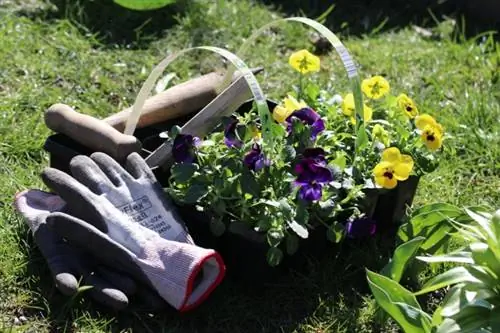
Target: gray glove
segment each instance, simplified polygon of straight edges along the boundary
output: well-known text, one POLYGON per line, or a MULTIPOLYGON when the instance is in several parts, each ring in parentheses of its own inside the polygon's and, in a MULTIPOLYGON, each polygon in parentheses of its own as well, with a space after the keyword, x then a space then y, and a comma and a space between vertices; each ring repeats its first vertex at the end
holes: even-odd
POLYGON ((88 157, 83 155, 74 157, 70 163, 70 169, 74 178, 87 187, 94 193, 107 200, 132 220, 139 223, 143 226, 158 233, 162 238, 181 242, 195 244, 172 203, 166 195, 150 169, 138 153, 129 155, 126 161, 126 170, 111 157, 103 153, 97 152, 88 157))
POLYGON ((96 264, 96 261, 90 258, 83 252, 64 241, 60 236, 47 226, 46 219, 50 212, 61 211, 65 204, 58 196, 38 190, 27 190, 17 194, 14 203, 16 208, 23 216, 33 235, 34 240, 47 263, 56 284, 57 289, 62 293, 69 296, 76 294, 79 284, 77 277, 83 279, 82 284, 92 286, 89 292, 94 299, 116 310, 122 309, 128 305, 128 296, 136 291, 136 283, 125 275, 117 273, 96 264))
POLYGON ((194 245, 182 222, 168 203, 163 192, 145 161, 136 153, 129 154, 126 164, 126 170, 104 153, 94 153, 91 157, 77 156, 71 162, 71 168, 74 178, 57 169, 47 168, 42 174, 43 181, 66 202, 74 216, 63 213, 51 213, 47 218, 47 224, 60 235, 70 242, 93 254, 109 266, 126 273, 154 289, 161 297, 178 310, 185 311, 193 308, 202 302, 222 280, 225 273, 225 267, 219 254, 213 250, 204 249, 194 245), (162 231, 164 238, 151 229, 162 231), (183 242, 174 241, 169 239, 183 240, 183 242))

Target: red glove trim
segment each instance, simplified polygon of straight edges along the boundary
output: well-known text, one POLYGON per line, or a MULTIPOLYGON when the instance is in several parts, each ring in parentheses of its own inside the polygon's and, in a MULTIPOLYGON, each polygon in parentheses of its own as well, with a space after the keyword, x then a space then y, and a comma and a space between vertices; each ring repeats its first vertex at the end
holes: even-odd
POLYGON ((215 289, 222 281, 225 275, 226 269, 225 265, 219 253, 215 252, 208 255, 198 262, 188 280, 187 290, 183 301, 181 306, 179 310, 181 312, 186 312, 195 308, 201 304, 215 289), (189 295, 191 295, 193 290, 193 285, 196 277, 202 268, 206 261, 215 257, 216 262, 220 269, 218 275, 215 280, 205 292, 194 302, 190 304, 187 304, 189 295))

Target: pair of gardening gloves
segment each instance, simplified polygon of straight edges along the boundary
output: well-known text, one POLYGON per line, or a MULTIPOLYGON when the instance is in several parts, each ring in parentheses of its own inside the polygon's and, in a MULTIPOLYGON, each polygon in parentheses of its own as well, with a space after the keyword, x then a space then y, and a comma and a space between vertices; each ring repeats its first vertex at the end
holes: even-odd
POLYGON ((24 218, 32 232, 36 243, 47 262, 58 289, 65 295, 74 295, 82 285, 90 286, 89 294, 97 301, 117 310, 123 309, 128 305, 130 296, 137 296, 141 303, 153 309, 161 308, 165 301, 179 311, 186 311, 195 307, 208 297, 224 277, 225 267, 220 255, 214 250, 202 248, 195 245, 185 226, 150 169, 137 152, 129 155, 123 167, 108 155, 98 152, 89 157, 81 155, 74 157, 70 164, 71 175, 50 167, 45 169, 42 174, 43 182, 56 194, 34 189, 22 191, 16 195, 15 206, 24 218))

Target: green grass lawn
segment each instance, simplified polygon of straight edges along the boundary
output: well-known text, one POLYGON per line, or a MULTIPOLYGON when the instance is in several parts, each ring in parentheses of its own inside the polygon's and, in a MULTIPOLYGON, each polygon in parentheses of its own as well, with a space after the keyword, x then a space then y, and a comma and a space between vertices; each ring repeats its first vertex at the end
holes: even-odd
MULTIPOLYGON (((104 23, 98 31, 87 28, 95 13, 84 7, 72 6, 57 12, 43 1, 0 1, 0 187, 0 332, 274 332, 398 332, 397 326, 390 321, 379 324, 374 320, 374 308, 365 279, 364 266, 377 271, 383 266, 385 258, 374 250, 346 248, 319 263, 313 263, 309 271, 260 288, 239 285, 227 279, 197 311, 182 315, 170 310, 152 314, 133 307, 120 314, 110 313, 81 296, 70 300, 60 295, 54 287, 43 259, 36 249, 23 222, 13 211, 12 202, 15 192, 27 188, 44 188, 38 174, 48 163, 48 154, 41 149, 50 132, 43 123, 43 113, 52 103, 61 102, 71 105, 81 112, 101 117, 130 106, 152 67, 169 52, 194 45, 215 45, 235 51, 252 30, 285 14, 251 0, 187 2, 155 14, 148 20, 144 14, 117 18, 114 23, 101 18, 104 23), (22 315, 28 318, 23 326, 13 326, 13 319, 22 315), (127 19, 139 23, 130 30, 127 19), (170 10, 175 11, 175 19, 168 15, 170 10)), ((395 90, 404 91, 415 98, 420 108, 434 114, 450 134, 440 168, 422 179, 415 201, 416 205, 444 200, 459 205, 485 204, 500 207, 500 165, 500 47, 489 35, 474 39, 466 39, 451 33, 449 21, 432 28, 433 37, 423 37, 410 26, 378 32, 345 37, 344 42, 358 63, 362 77, 381 73, 387 77, 395 90)), ((257 42, 251 53, 244 59, 252 66, 264 65, 266 71, 258 77, 270 98, 280 98, 289 88, 294 75, 287 65, 288 54, 300 47, 312 48, 307 29, 293 24, 270 32, 257 42)), ((200 52, 181 58, 167 70, 178 74, 175 83, 222 66, 217 57, 200 52)), ((346 80, 339 58, 334 53, 322 56, 323 71, 317 78, 332 83, 343 94, 342 85, 346 80)), ((102 11, 101 16, 110 17, 112 13, 102 11)))

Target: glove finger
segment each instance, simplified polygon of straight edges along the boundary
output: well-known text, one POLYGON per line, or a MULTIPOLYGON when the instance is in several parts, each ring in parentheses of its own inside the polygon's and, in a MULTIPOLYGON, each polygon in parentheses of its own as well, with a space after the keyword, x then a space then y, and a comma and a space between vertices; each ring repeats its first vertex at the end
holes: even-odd
POLYGON ((168 303, 156 292, 150 288, 146 286, 139 286, 138 290, 134 296, 134 300, 137 300, 137 306, 142 309, 147 311, 158 312, 165 309, 169 307, 168 303))
POLYGON ((117 272, 107 267, 101 265, 97 265, 95 269, 99 276, 100 276, 107 281, 112 281, 113 285, 127 295, 132 295, 136 293, 137 289, 137 285, 133 279, 129 277, 125 274, 117 272))
POLYGON ((72 216, 62 213, 53 213, 47 216, 47 225, 61 236, 67 239, 69 243, 79 247, 95 257, 101 262, 117 270, 128 274, 139 281, 149 284, 150 282, 140 269, 135 263, 131 253, 124 247, 113 240, 107 235, 96 228, 92 225, 72 216))
POLYGON ((125 169, 129 172, 131 176, 137 179, 142 178, 148 178, 154 181, 156 180, 155 176, 143 158, 137 153, 133 152, 127 156, 125 165, 125 169))
POLYGON ((95 223, 96 227, 103 231, 107 232, 107 226, 102 221, 98 212, 94 203, 100 199, 85 186, 69 175, 57 169, 48 167, 44 170, 41 175, 42 180, 49 188, 55 192, 66 202, 69 209, 75 216, 81 217, 85 217, 95 223))
POLYGON ((116 161, 112 158, 106 154, 101 152, 94 152, 90 157, 101 169, 107 176, 114 185, 118 187, 118 186, 123 185, 127 182, 133 181, 133 179, 123 167, 116 161))
POLYGON ((87 156, 83 155, 78 155, 71 160, 70 165, 70 169, 72 174, 74 178, 89 188, 90 190, 98 195, 109 192, 113 185, 109 179, 99 167, 92 159, 87 156))
POLYGON ((128 298, 126 294, 122 291, 118 289, 112 284, 93 272, 90 271, 87 266, 81 266, 81 272, 80 272, 83 277, 83 285, 92 287, 88 292, 90 296, 96 301, 106 306, 118 311, 123 309, 128 306, 128 298))

